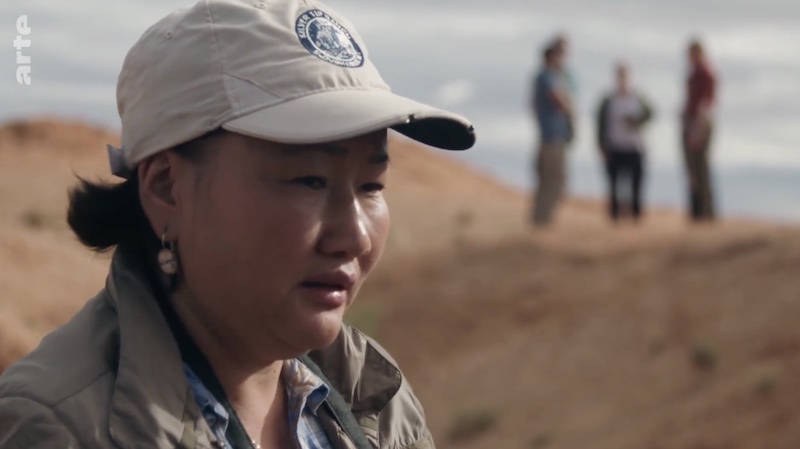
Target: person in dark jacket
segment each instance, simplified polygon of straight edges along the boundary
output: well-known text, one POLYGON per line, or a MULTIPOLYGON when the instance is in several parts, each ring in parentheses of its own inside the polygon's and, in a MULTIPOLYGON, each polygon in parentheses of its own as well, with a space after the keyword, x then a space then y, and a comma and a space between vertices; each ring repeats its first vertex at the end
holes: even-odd
POLYGON ((652 108, 642 95, 631 87, 629 68, 625 63, 619 63, 616 67, 616 88, 602 99, 598 114, 598 144, 604 163, 608 180, 609 214, 612 220, 618 221, 622 215, 623 206, 627 206, 633 219, 638 222, 642 215, 642 189, 645 171, 645 143, 642 131, 645 124, 649 122, 652 116, 652 108), (628 198, 627 202, 621 201, 624 193, 628 198))

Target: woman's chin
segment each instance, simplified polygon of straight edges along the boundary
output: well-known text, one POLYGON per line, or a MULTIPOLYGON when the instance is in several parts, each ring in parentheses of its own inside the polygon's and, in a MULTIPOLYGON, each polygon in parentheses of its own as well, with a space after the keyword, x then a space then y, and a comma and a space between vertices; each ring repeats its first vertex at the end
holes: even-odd
POLYGON ((298 337, 310 351, 323 349, 331 345, 337 339, 342 327, 342 317, 338 315, 334 316, 327 315, 329 316, 318 316, 307 326, 303 335, 298 337))

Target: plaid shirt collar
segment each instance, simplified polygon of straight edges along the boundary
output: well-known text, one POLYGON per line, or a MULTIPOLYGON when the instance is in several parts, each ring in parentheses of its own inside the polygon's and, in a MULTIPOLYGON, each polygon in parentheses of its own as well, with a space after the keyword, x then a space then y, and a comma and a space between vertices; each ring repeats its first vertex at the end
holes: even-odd
MULTIPOLYGON (((305 449, 327 449, 331 447, 317 416, 318 409, 327 398, 329 394, 329 388, 321 379, 302 363, 296 359, 285 360, 282 369, 281 376, 286 389, 287 396, 288 418, 294 441, 294 447, 305 449)), ((201 412, 217 440, 214 445, 222 449, 230 448, 225 436, 230 417, 225 409, 203 384, 189 366, 184 363, 183 367, 190 387, 201 412)))

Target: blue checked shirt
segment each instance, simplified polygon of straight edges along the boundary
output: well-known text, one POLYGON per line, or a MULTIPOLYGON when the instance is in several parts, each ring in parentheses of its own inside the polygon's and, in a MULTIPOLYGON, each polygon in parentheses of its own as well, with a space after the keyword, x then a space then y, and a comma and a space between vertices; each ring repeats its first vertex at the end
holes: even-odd
MULTIPOLYGON (((287 390, 288 406, 288 419, 295 449, 332 449, 332 446, 317 415, 317 410, 329 394, 329 388, 323 381, 298 360, 292 359, 284 362, 281 375, 287 390)), ((184 363, 184 368, 190 388, 205 419, 217 440, 214 445, 222 449, 232 449, 225 436, 226 431, 229 421, 229 416, 222 404, 218 402, 189 367, 184 363)))

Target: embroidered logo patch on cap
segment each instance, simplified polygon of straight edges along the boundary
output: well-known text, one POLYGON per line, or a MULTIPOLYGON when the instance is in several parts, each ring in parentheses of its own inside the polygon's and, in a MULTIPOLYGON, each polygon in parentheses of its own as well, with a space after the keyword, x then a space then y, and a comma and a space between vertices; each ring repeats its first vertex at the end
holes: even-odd
POLYGON ((364 56, 361 49, 347 30, 328 14, 318 9, 314 9, 306 12, 299 16, 296 22, 295 31, 301 43, 313 55, 325 61, 338 66, 353 68, 362 66, 364 62, 364 56))

